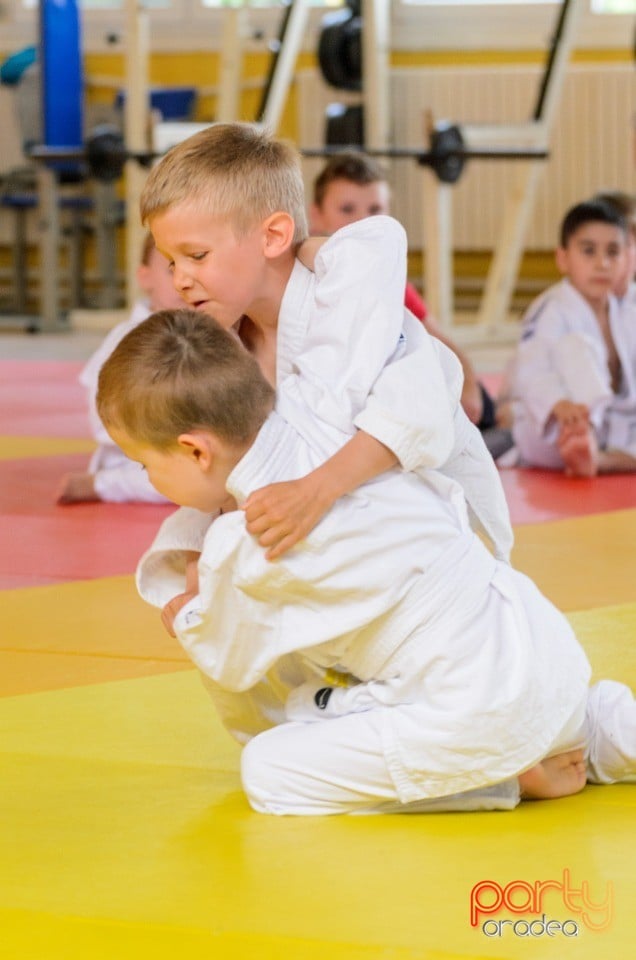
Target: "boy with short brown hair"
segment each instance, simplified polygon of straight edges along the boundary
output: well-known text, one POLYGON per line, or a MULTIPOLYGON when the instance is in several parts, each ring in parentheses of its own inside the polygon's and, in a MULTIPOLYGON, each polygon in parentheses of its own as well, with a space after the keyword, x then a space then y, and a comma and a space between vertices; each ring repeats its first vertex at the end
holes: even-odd
MULTIPOLYGON (((389 214, 391 195, 387 173, 376 158, 359 151, 344 151, 336 153, 328 159, 314 182, 313 201, 310 207, 310 223, 313 234, 329 236, 344 226, 369 216, 389 214)), ((447 346, 460 360, 464 377, 461 402, 468 417, 481 431, 488 448, 495 458, 505 452, 512 444, 511 433, 496 428, 494 401, 478 378, 470 359, 442 330, 434 317, 430 314, 424 301, 413 284, 407 282, 405 289, 405 305, 423 324, 429 333, 447 346)))
POLYGON ((98 410, 117 444, 145 467, 157 488, 177 503, 204 511, 224 511, 208 529, 198 567, 198 590, 177 604, 172 598, 172 572, 158 562, 156 542, 141 561, 136 579, 142 596, 156 606, 173 605, 174 632, 201 673, 226 727, 243 744, 242 781, 251 805, 260 812, 298 815, 445 810, 510 809, 522 798, 545 799, 576 793, 585 783, 621 780, 636 770, 636 708, 630 690, 621 684, 603 680, 588 691, 590 667, 568 623, 527 578, 493 557, 466 524, 462 505, 452 493, 396 468, 337 501, 303 543, 272 565, 246 530, 239 507, 255 486, 289 480, 313 468, 348 436, 315 414, 316 386, 300 375, 281 384, 276 410, 273 391, 254 361, 231 334, 205 315, 183 310, 158 312, 127 335, 103 367, 99 380, 98 410))

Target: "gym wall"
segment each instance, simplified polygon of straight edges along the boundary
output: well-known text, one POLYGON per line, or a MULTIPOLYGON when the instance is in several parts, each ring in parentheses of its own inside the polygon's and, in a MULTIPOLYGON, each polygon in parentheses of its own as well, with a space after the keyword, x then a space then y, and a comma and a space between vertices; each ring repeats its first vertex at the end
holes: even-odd
MULTIPOLYGON (((391 65, 398 71, 439 71, 440 78, 451 67, 478 71, 535 67, 543 62, 546 52, 538 47, 531 49, 493 49, 485 46, 481 49, 434 49, 420 50, 394 49, 391 56, 391 65)), ((215 98, 213 90, 218 78, 219 56, 214 50, 162 50, 152 54, 150 60, 150 83, 165 85, 191 84, 200 89, 195 119, 206 121, 214 118, 215 98)), ((85 55, 88 109, 110 108, 117 84, 123 85, 124 59, 121 51, 89 50, 85 55)), ((319 84, 315 53, 307 50, 299 55, 296 71, 305 78, 292 86, 279 133, 303 146, 303 130, 309 120, 315 123, 322 119, 307 117, 307 100, 298 93, 307 83, 307 76, 316 78, 308 83, 319 84)), ((487 268, 490 239, 487 235, 482 244, 474 243, 456 250, 455 265, 457 275, 468 278, 467 287, 478 285, 487 268)), ((527 252, 521 269, 521 282, 530 288, 550 282, 554 275, 551 244, 543 242, 527 252)), ((573 59, 575 65, 630 65, 631 51, 625 39, 624 45, 599 48, 589 46, 578 48, 573 59)), ((269 59, 267 52, 248 50, 243 59, 243 76, 247 78, 264 77, 269 59)), ((409 231, 411 247, 410 271, 416 278, 421 276, 421 245, 415 225, 409 231)), ((250 89, 243 92, 241 99, 241 119, 253 120, 259 101, 259 90, 250 89)), ((395 214, 401 217, 411 204, 409 196, 400 194, 400 183, 395 183, 395 214)), ((6 261, 10 253, 6 245, 7 239, 0 230, 0 264, 6 261)), ((0 113, 7 108, 6 97, 0 100, 0 113)), ((635 188, 633 182, 619 185, 627 189, 635 188)), ((11 146, 5 143, 4 151, 13 154, 11 146)), ((333 99, 339 99, 339 91, 333 91, 333 99)), ((3 123, 3 130, 12 129, 3 123)))

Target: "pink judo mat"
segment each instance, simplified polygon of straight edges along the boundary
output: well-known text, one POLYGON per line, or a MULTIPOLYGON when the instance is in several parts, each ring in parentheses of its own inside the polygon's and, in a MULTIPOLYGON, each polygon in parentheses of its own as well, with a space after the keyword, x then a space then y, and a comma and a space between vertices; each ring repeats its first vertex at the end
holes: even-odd
MULTIPOLYGON (((169 514, 171 507, 142 504, 115 505, 98 503, 58 506, 54 496, 64 472, 83 469, 90 455, 73 452, 42 456, 37 453, 38 440, 47 439, 90 439, 84 392, 77 380, 80 363, 49 361, 0 361, 0 450, 4 438, 19 437, 33 440, 34 456, 0 459, 0 532, 3 548, 0 552, 0 587, 9 588, 132 573, 141 554, 149 545, 163 518, 169 514)), ((500 472, 514 525, 528 524, 636 507, 636 477, 628 475, 576 480, 543 470, 506 469, 500 472)))

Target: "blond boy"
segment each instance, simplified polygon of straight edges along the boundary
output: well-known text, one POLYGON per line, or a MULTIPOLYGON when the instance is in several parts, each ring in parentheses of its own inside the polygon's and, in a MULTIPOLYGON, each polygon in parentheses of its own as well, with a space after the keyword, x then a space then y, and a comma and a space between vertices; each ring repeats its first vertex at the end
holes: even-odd
MULTIPOLYGON (((479 434, 460 408, 461 370, 455 357, 429 336, 402 307, 407 259, 404 230, 391 218, 377 217, 349 226, 326 243, 316 263, 315 275, 296 258, 296 249, 307 235, 303 185, 297 153, 251 124, 218 124, 175 147, 150 173, 141 199, 141 214, 171 265, 176 289, 193 308, 216 317, 226 328, 233 326, 273 385, 300 372, 312 380, 321 404, 321 416, 339 427, 346 425, 351 439, 327 462, 295 482, 270 486, 253 494, 245 506, 248 526, 275 559, 302 539, 337 498, 399 462, 406 470, 439 468, 436 481, 464 495, 494 543, 497 555, 509 557, 512 535, 506 503, 496 470, 479 434), (355 290, 357 311, 368 320, 364 344, 353 324, 345 296, 355 290)), ((182 537, 175 520, 166 537, 166 550, 185 545, 196 550, 192 537, 182 537)))

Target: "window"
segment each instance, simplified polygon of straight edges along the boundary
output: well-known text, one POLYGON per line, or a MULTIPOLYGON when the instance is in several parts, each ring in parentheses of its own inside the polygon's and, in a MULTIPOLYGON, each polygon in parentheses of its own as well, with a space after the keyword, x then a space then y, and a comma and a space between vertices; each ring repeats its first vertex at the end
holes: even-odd
POLYGON ((482 6, 509 5, 522 4, 526 5, 533 4, 554 4, 556 0, 403 0, 404 3, 417 5, 434 6, 482 6))
MULTIPOLYGON (((200 0, 202 6, 212 8, 234 7, 239 8, 243 6, 247 6, 251 9, 264 8, 278 8, 282 9, 289 4, 283 0, 200 0)), ((342 0, 308 0, 310 6, 315 7, 339 7, 343 5, 342 0)))
POLYGON ((591 0, 591 8, 594 13, 603 14, 615 13, 632 14, 636 14, 636 0, 591 0))
MULTIPOLYGON (((407 4, 430 6, 485 6, 522 4, 526 5, 537 4, 556 4, 559 0, 401 0, 407 4)), ((627 14, 636 12, 636 0, 590 0, 590 8, 592 12, 597 14, 620 13, 627 14)))
MULTIPOLYGON (((124 0, 79 0, 79 6, 81 10, 110 10, 122 8, 124 0)), ((172 5, 171 0, 144 0, 143 6, 152 9, 163 9, 168 8, 172 5)), ((22 0, 23 6, 27 9, 35 9, 38 5, 38 0, 22 0)))

